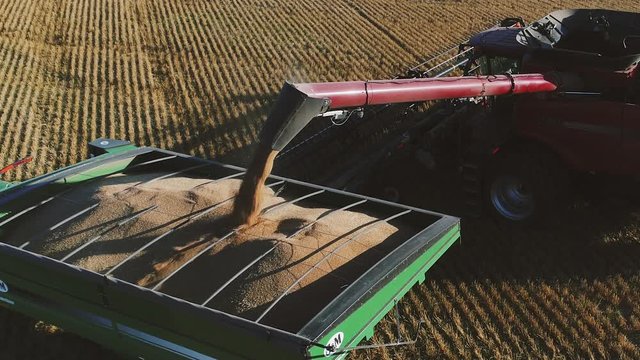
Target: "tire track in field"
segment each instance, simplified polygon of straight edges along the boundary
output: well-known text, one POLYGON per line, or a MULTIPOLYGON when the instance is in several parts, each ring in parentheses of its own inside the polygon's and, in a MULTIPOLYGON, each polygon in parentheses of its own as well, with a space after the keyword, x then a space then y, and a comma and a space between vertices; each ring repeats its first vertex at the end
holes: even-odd
MULTIPOLYGON (((136 70, 130 58, 131 54, 126 45, 123 50, 119 55, 118 62, 121 66, 120 71, 121 79, 120 83, 122 87, 122 99, 124 114, 125 134, 127 135, 124 138, 138 144, 140 139, 139 136, 140 123, 136 109, 137 105, 132 102, 135 91, 135 82, 134 75, 136 70)), ((118 26, 122 37, 121 41, 125 43, 129 41, 130 37, 128 30, 128 22, 126 18, 125 3, 119 3, 117 9, 116 14, 118 26)))
POLYGON ((455 351, 456 342, 454 338, 451 337, 450 328, 448 325, 448 320, 451 316, 452 306, 446 298, 442 297, 442 293, 437 283, 435 282, 425 282, 423 295, 425 296, 424 300, 430 303, 439 304, 440 312, 435 314, 434 313, 435 321, 434 325, 438 330, 439 336, 442 340, 441 347, 442 354, 448 358, 456 358, 455 351))
POLYGON ((39 38, 37 41, 39 47, 39 51, 38 55, 41 66, 40 70, 42 75, 41 84, 43 91, 37 103, 37 112, 42 133, 42 135, 37 141, 38 147, 37 158, 34 160, 42 166, 35 169, 43 172, 50 171, 59 161, 57 154, 52 148, 51 144, 55 143, 55 136, 59 134, 56 130, 58 127, 52 124, 55 120, 55 114, 52 114, 51 108, 51 104, 54 100, 55 87, 51 86, 53 80, 57 78, 54 73, 56 50, 53 41, 58 39, 53 36, 60 21, 58 17, 52 16, 50 14, 62 15, 64 4, 61 2, 57 3, 49 2, 48 6, 43 6, 43 12, 41 20, 46 26, 42 34, 38 34, 39 38))
MULTIPOLYGON (((78 117, 82 127, 82 138, 79 139, 80 146, 84 146, 86 142, 94 139, 96 121, 94 112, 92 111, 93 97, 95 93, 96 85, 93 81, 94 50, 96 46, 94 39, 95 27, 100 25, 95 17, 95 13, 98 6, 86 6, 83 16, 87 21, 83 24, 82 49, 78 51, 82 59, 81 71, 77 74, 79 81, 79 98, 78 117)), ((81 156, 85 156, 84 152, 77 151, 81 156)))
MULTIPOLYGON (((191 71, 190 63, 198 58, 194 54, 194 48, 198 45, 191 43, 185 34, 184 23, 181 21, 183 16, 180 12, 176 11, 172 1, 169 0, 160 2, 160 8, 162 13, 172 13, 171 23, 168 27, 168 32, 177 48, 175 56, 170 56, 168 63, 172 80, 174 80, 175 86, 179 89, 180 99, 179 104, 180 126, 184 134, 183 140, 179 142, 181 151, 189 151, 182 146, 186 141, 197 138, 198 123, 201 119, 202 109, 201 100, 197 95, 196 88, 199 86, 194 86, 191 71)), ((197 149, 190 149, 194 154, 202 156, 203 154, 199 153, 197 149)))
POLYGON ((82 45, 82 35, 76 36, 76 34, 84 34, 84 28, 83 23, 87 20, 84 15, 88 5, 86 0, 81 0, 74 3, 74 13, 71 17, 75 20, 70 24, 68 33, 66 36, 67 41, 66 45, 71 48, 66 49, 69 55, 68 64, 68 72, 65 74, 64 79, 67 93, 70 95, 69 99, 64 110, 69 127, 67 131, 68 136, 65 142, 70 148, 67 154, 66 163, 73 163, 77 162, 85 156, 84 152, 79 152, 79 144, 83 135, 82 128, 82 124, 78 116, 78 110, 80 103, 81 94, 80 85, 81 80, 78 75, 82 66, 83 57, 80 56, 82 45))
MULTIPOLYGON (((233 81, 223 69, 213 67, 212 63, 216 64, 210 53, 224 54, 228 53, 218 41, 218 37, 225 32, 219 28, 221 21, 211 19, 217 11, 212 4, 196 1, 193 9, 197 24, 193 25, 193 31, 199 42, 205 45, 203 50, 198 56, 202 56, 197 63, 201 68, 200 72, 205 79, 202 90, 204 99, 203 104, 203 128, 199 129, 200 134, 206 136, 206 139, 199 139, 200 146, 204 148, 204 153, 208 156, 224 153, 223 146, 215 139, 221 139, 223 135, 221 129, 227 122, 233 121, 227 99, 231 89, 229 85, 233 84, 237 85, 237 82, 233 81)), ((183 145, 187 149, 192 149, 195 145, 190 141, 183 145)))

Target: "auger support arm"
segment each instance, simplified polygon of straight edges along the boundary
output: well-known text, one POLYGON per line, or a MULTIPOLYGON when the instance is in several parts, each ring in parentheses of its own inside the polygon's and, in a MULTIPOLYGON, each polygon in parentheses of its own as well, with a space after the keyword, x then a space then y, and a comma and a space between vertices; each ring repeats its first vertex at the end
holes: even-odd
POLYGON ((522 74, 515 75, 475 76, 440 78, 408 79, 314 83, 305 83, 295 84, 286 82, 281 91, 277 101, 261 133, 261 140, 271 143, 272 149, 278 151, 283 149, 308 123, 312 119, 323 112, 330 110, 387 104, 420 102, 434 100, 488 96, 542 92, 551 92, 556 90, 559 79, 539 74, 522 74))

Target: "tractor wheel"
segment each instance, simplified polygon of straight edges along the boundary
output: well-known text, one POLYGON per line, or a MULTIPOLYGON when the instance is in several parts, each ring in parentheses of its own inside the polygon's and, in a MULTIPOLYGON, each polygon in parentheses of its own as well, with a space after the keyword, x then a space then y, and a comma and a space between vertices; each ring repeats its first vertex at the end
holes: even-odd
POLYGON ((485 204, 486 208, 498 222, 504 225, 515 227, 524 227, 541 224, 553 214, 559 207, 559 200, 563 199, 566 191, 566 171, 554 155, 534 150, 498 153, 488 166, 483 188, 485 204))

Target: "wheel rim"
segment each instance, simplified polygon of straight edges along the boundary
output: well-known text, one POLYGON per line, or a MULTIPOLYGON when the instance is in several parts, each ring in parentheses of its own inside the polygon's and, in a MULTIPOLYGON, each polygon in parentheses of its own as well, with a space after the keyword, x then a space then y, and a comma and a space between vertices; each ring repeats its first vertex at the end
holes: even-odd
POLYGON ((534 198, 529 188, 524 182, 517 178, 512 176, 502 176, 495 179, 491 187, 490 195, 490 199, 493 206, 500 215, 510 220, 519 221, 525 220, 533 214, 535 205, 534 198))

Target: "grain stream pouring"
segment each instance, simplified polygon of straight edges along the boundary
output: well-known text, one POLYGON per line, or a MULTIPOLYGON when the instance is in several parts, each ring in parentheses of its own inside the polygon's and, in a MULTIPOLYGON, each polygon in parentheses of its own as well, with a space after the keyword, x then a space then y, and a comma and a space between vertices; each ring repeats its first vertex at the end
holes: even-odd
POLYGON ((262 191, 265 181, 271 172, 275 158, 278 152, 282 150, 311 119, 328 109, 329 99, 311 97, 296 88, 294 84, 286 82, 281 90, 279 96, 260 133, 258 145, 244 178, 234 204, 233 216, 239 225, 253 226, 258 220, 262 207, 262 191))

